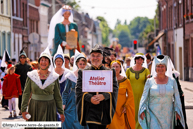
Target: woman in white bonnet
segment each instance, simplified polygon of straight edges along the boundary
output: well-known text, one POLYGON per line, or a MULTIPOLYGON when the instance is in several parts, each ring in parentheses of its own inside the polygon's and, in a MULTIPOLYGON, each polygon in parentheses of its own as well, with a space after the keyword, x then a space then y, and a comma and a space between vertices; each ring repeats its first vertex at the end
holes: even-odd
POLYGON ((62 95, 63 106, 65 118, 66 118, 64 123, 62 124, 62 128, 65 129, 89 129, 87 128, 89 127, 80 125, 79 121, 78 120, 76 105, 75 94, 75 87, 77 82, 78 72, 79 69, 84 69, 86 67, 87 61, 85 57, 80 53, 76 50, 75 53, 73 68, 73 72, 69 72, 66 76, 66 82, 65 89, 62 95))

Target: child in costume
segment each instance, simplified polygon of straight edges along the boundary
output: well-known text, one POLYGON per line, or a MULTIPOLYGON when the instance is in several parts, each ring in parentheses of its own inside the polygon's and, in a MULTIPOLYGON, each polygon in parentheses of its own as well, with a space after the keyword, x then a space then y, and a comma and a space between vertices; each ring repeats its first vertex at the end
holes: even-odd
POLYGON ((20 94, 21 96, 22 94, 21 85, 19 77, 20 77, 20 75, 13 73, 15 72, 15 68, 14 66, 10 66, 10 68, 8 68, 8 72, 6 76, 4 77, 3 88, 3 95, 5 99, 8 99, 9 110, 10 112, 9 118, 12 118, 12 110, 13 112, 13 116, 16 117, 17 117, 15 109, 16 105, 15 98, 18 98, 20 94))

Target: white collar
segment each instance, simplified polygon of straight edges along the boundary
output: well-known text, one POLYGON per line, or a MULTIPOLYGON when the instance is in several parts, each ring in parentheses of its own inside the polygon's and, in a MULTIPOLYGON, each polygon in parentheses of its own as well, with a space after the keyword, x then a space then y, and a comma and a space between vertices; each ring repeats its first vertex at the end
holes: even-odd
POLYGON ((77 83, 77 78, 73 72, 69 72, 68 75, 67 73, 65 77, 74 82, 77 83))
POLYGON ((56 72, 52 71, 49 75, 45 81, 43 85, 42 84, 42 83, 39 77, 37 70, 33 70, 33 71, 27 73, 28 77, 33 81, 35 82, 33 83, 35 83, 40 87, 38 88, 44 89, 56 80, 57 80, 59 76, 56 72))
POLYGON ((64 72, 61 79, 59 79, 59 83, 65 82, 64 81, 68 78, 64 77, 67 76, 65 75, 72 71, 68 70, 70 69, 64 68, 64 72))

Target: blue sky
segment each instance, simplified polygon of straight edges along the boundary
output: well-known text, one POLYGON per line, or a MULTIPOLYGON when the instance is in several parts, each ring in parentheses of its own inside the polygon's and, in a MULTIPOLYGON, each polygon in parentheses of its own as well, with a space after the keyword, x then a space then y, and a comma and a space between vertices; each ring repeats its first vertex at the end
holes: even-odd
POLYGON ((128 24, 129 24, 131 20, 138 16, 145 17, 145 16, 152 19, 155 15, 155 10, 157 6, 157 1, 155 0, 76 0, 77 2, 80 1, 79 4, 81 7, 81 11, 86 12, 88 12, 91 18, 95 19, 98 16, 104 16, 107 21, 109 25, 113 30, 117 19, 119 19, 122 21, 122 24, 125 20, 126 19, 128 24))

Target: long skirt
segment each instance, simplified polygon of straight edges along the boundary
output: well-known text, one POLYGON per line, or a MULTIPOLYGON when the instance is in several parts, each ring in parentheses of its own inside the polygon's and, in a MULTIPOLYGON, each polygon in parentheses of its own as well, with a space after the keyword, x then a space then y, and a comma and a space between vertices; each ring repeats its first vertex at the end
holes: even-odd
MULTIPOLYGON (((54 98, 53 100, 45 101, 35 100, 31 99, 29 105, 29 109, 28 111, 31 116, 31 118, 27 121, 57 121, 56 105, 54 98)), ((46 129, 48 129, 47 127, 46 129)))

